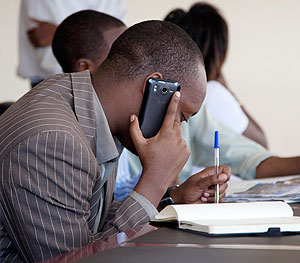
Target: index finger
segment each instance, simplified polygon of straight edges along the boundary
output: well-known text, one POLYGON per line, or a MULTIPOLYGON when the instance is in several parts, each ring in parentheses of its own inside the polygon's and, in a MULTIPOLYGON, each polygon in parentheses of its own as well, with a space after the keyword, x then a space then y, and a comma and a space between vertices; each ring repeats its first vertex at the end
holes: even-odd
POLYGON ((176 116, 176 114, 180 98, 180 92, 178 91, 176 91, 172 97, 167 109, 167 111, 162 125, 162 129, 173 128, 174 123, 176 116))
MULTIPOLYGON (((207 168, 193 175, 196 175, 201 178, 204 178, 209 176, 214 175, 216 174, 216 170, 215 166, 210 166, 212 167, 207 167, 207 168)), ((231 173, 231 168, 228 166, 220 165, 218 170, 219 174, 221 174, 223 173, 227 175, 229 180, 231 173)))
POLYGON ((214 175, 210 175, 204 178, 199 179, 198 183, 196 184, 203 190, 208 189, 208 188, 217 184, 221 184, 225 183, 228 179, 229 176, 227 174, 221 173, 222 174, 214 175))

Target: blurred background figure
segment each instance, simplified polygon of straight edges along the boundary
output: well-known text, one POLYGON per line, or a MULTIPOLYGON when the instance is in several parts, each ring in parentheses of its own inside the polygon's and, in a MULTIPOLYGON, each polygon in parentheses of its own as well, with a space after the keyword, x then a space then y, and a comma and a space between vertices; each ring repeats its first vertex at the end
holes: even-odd
POLYGON ((264 132, 254 119, 240 104, 237 98, 229 88, 222 73, 222 67, 225 60, 228 47, 228 27, 225 20, 216 7, 206 3, 197 3, 192 6, 188 12, 181 9, 176 9, 172 11, 166 16, 165 20, 174 23, 182 28, 192 37, 199 47, 203 54, 204 58, 207 77, 208 82, 207 87, 207 93, 205 101, 207 107, 212 114, 222 123, 229 128, 240 134, 242 134, 267 148, 267 141, 264 132))
POLYGON ((54 55, 61 67, 64 73, 78 72, 88 70, 92 73, 96 71, 97 69, 107 56, 112 44, 118 36, 122 34, 126 29, 125 24, 120 20, 112 16, 93 10, 84 10, 75 13, 69 16, 58 26, 53 38, 52 49, 54 55))
POLYGON ((124 20, 126 12, 125 4, 123 0, 87 0, 83 1, 73 0, 22 0, 20 15, 19 34, 19 58, 18 75, 24 78, 30 78, 32 88, 33 87, 46 78, 52 75, 63 72, 53 55, 51 48, 52 39, 57 26, 59 24, 68 16, 75 12, 86 9, 91 9, 103 12, 118 18, 124 20))

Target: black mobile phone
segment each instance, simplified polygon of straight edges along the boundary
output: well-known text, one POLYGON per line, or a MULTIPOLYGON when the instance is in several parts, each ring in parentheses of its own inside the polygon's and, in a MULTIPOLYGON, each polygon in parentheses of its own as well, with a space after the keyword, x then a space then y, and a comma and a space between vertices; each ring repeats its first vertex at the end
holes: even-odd
POLYGON ((180 90, 180 85, 178 82, 162 80, 160 79, 149 78, 146 83, 146 85, 142 104, 141 109, 139 116, 139 120, 140 126, 142 133, 145 138, 149 138, 155 136, 158 132, 161 127, 169 104, 172 96, 175 92, 180 90))

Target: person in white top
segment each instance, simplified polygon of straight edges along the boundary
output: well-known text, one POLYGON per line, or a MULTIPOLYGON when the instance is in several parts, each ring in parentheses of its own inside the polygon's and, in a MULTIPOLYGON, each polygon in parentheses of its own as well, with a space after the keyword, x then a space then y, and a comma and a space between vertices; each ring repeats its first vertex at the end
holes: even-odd
POLYGON ((59 24, 67 17, 71 14, 84 9, 90 9, 103 12, 115 17, 121 20, 125 20, 126 8, 124 0, 86 0, 82 1, 74 0, 22 0, 20 13, 19 30, 19 63, 17 71, 18 75, 24 78, 29 78, 33 86, 49 76, 63 72, 60 66, 53 55, 51 47, 52 39, 57 26, 59 24))
POLYGON ((207 84, 207 92, 205 102, 206 106, 209 110, 215 117, 219 121, 229 128, 230 128, 239 134, 243 134, 247 129, 249 125, 249 120, 247 116, 242 109, 236 98, 232 95, 230 91, 223 86, 220 82, 214 80, 210 80, 207 84), (218 107, 215 106, 218 105, 218 107))
POLYGON ((267 142, 266 137, 263 131, 246 110, 242 107, 233 93, 228 87, 224 79, 222 72, 222 67, 226 57, 228 42, 228 27, 226 21, 215 7, 206 3, 197 3, 192 6, 188 12, 181 9, 176 9, 170 12, 164 20, 174 23, 186 31, 194 40, 202 52, 204 57, 206 73, 208 82, 206 99, 205 100, 206 106, 213 115, 217 119, 226 126, 238 133, 242 134, 267 148, 267 142))

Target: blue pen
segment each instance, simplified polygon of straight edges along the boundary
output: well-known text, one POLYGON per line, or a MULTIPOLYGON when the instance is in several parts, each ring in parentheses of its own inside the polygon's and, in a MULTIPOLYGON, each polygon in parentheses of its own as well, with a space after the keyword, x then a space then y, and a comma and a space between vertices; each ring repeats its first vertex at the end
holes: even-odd
MULTIPOLYGON (((217 174, 218 174, 219 162, 219 135, 218 131, 215 131, 214 149, 214 158, 215 164, 214 162, 216 173, 217 174)), ((215 203, 219 203, 219 184, 216 184, 215 189, 215 203)))

